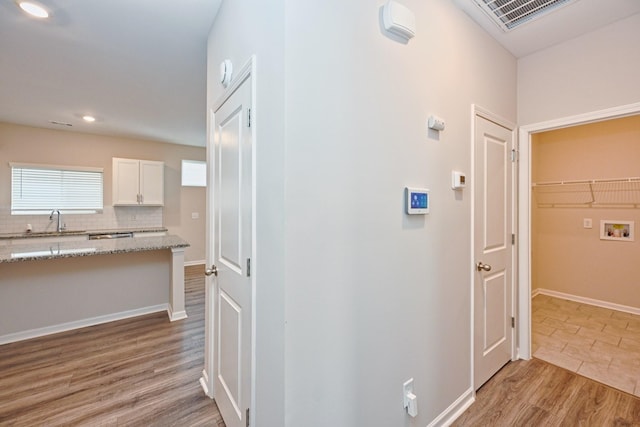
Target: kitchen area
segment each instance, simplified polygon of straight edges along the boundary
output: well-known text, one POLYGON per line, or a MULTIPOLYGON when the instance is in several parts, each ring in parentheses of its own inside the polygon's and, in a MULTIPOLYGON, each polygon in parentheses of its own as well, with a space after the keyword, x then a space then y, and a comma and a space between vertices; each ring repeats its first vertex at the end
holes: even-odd
POLYGON ((92 325, 165 310, 171 322, 186 318, 184 299, 184 266, 202 264, 204 259, 204 234, 205 190, 201 187, 182 187, 181 182, 181 163, 182 159, 205 160, 204 148, 117 137, 68 132, 0 123, 0 231, 0 344, 8 343, 92 325), (51 165, 102 170, 102 208, 94 212, 66 212, 54 206, 46 213, 29 214, 12 209, 12 166, 51 165))
POLYGON ((134 2, 61 4, 53 1, 19 1, 0 4, 0 26, 6 36, 0 39, 0 100, 0 377, 0 425, 170 425, 200 418, 198 424, 209 425, 220 417, 217 408, 198 386, 204 355, 204 273, 206 222, 206 187, 182 183, 183 165, 191 162, 206 166, 206 42, 219 2, 205 2, 186 9, 182 3, 145 4, 134 2), (53 175, 63 170, 64 198, 57 194, 58 184, 51 181, 34 185, 22 173, 31 169, 53 175))

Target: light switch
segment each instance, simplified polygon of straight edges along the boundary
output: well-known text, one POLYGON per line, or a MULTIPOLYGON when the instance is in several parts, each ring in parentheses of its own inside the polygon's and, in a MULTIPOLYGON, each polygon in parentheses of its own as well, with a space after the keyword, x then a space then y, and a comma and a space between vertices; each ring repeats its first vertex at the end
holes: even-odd
POLYGON ((192 212, 191 216, 193 220, 194 219, 195 221, 195 219, 199 219, 199 213, 197 212, 192 212))
POLYGON ((592 227, 592 219, 590 218, 584 218, 583 221, 583 227, 586 229, 591 229, 592 227))

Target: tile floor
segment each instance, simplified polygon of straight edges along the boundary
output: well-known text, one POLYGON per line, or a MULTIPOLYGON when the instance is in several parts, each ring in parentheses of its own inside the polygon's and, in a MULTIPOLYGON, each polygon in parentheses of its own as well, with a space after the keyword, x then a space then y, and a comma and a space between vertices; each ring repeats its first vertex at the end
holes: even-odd
POLYGON ((640 396, 640 316, 544 295, 537 295, 532 301, 532 352, 533 356, 634 395, 640 396))

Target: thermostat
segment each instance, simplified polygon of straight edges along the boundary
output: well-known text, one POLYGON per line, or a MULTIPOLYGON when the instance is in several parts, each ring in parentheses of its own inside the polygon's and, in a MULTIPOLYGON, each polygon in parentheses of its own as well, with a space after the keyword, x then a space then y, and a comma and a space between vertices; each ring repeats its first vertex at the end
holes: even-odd
POLYGON ((429 190, 427 189, 405 187, 406 209, 406 214, 429 214, 429 190))
POLYGON ((457 171, 452 171, 452 188, 453 190, 457 190, 465 188, 466 184, 466 177, 464 173, 457 171))

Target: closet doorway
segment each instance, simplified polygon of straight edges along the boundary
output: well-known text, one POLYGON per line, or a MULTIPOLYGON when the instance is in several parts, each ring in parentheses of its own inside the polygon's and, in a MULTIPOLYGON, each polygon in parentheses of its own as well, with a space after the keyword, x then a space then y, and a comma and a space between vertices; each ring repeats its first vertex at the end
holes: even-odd
POLYGON ((597 118, 587 123, 530 133, 528 152, 530 172, 530 232, 528 236, 531 262, 529 266, 531 297, 531 356, 538 358, 640 397, 640 295, 635 284, 640 276, 640 239, 636 238, 634 224, 640 221, 640 142, 640 115, 623 114, 619 116, 597 118))

